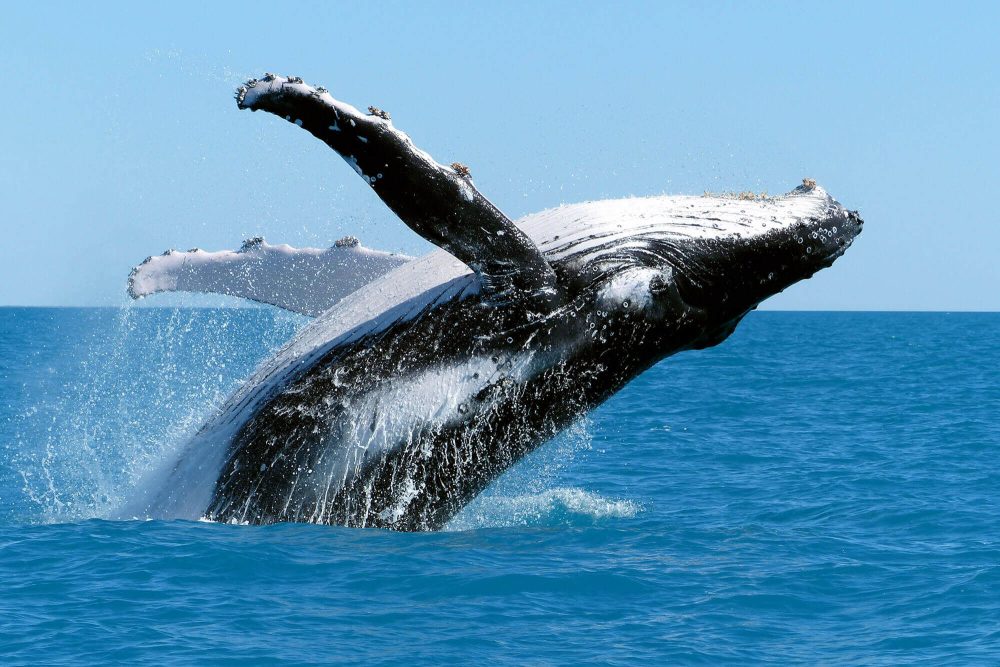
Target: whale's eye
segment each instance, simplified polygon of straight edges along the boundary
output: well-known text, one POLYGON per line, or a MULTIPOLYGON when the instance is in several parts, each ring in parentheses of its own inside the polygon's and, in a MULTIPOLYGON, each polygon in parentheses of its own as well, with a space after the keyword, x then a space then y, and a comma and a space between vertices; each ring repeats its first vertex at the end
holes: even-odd
POLYGON ((650 291, 655 292, 660 292, 668 288, 668 282, 662 275, 658 274, 652 278, 649 283, 649 287, 650 291))

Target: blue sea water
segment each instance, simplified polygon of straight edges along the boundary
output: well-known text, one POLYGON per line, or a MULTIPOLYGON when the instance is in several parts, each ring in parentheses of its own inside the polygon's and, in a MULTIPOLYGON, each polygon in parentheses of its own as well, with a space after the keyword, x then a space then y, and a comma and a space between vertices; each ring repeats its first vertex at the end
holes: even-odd
POLYGON ((291 336, 303 320, 264 309, 7 309, 0 309, 0 664, 307 664, 340 662, 386 664, 996 664, 1000 662, 1000 314, 752 313, 727 342, 714 349, 680 354, 657 365, 576 427, 523 461, 439 533, 408 534, 302 525, 255 527, 185 522, 107 520, 148 468, 181 444, 264 356, 291 336))

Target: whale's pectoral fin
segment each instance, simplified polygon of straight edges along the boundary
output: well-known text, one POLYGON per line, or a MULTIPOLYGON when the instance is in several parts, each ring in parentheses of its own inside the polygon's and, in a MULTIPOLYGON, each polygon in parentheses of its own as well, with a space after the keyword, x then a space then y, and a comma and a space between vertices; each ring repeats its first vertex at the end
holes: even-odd
POLYGON ((250 80, 236 92, 239 108, 272 112, 305 129, 339 153, 376 193, 411 229, 464 262, 478 275, 487 298, 494 303, 530 298, 545 306, 555 300, 557 295, 555 274, 535 244, 473 186, 467 167, 456 163, 449 167, 439 164, 415 146, 406 134, 394 128, 387 113, 371 106, 368 115, 333 98, 325 89, 312 87, 296 77, 285 78, 268 74, 262 80, 250 80))
POLYGON ((134 300, 157 292, 176 291, 217 293, 245 298, 312 316, 319 314, 362 286, 412 259, 408 256, 378 251, 362 247, 356 238, 347 237, 328 249, 306 248, 297 249, 287 245, 270 245, 260 237, 247 240, 238 251, 205 252, 197 248, 186 252, 168 251, 159 256, 150 257, 133 269, 128 281, 128 293, 134 300))

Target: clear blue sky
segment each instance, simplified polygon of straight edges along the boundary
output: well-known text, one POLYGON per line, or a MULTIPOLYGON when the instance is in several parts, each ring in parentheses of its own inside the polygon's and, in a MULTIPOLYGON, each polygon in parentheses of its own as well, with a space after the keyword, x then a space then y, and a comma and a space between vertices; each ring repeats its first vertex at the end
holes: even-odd
POLYGON ((270 116, 237 111, 231 91, 242 79, 268 71, 299 75, 358 107, 373 104, 391 111, 395 122, 441 162, 461 161, 471 166, 478 186, 513 217, 566 202, 621 196, 747 189, 785 192, 806 176, 815 178, 847 206, 860 209, 868 224, 854 248, 831 269, 769 301, 768 308, 1000 310, 1000 217, 998 209, 1000 134, 1000 3, 634 3, 616 4, 513 2, 228 4, 202 1, 195 3, 1 3, 0 56, 6 82, 0 112, 0 181, 4 189, 0 251, 0 304, 113 305, 122 303, 129 267, 169 247, 233 248, 247 235, 265 235, 270 241, 327 246, 344 234, 357 234, 367 246, 422 254, 430 247, 397 221, 342 161, 313 138, 270 116))

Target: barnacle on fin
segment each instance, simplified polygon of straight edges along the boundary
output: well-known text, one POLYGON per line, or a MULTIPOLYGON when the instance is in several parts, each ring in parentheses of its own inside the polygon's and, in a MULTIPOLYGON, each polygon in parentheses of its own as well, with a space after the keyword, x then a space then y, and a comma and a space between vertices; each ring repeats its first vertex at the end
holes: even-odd
POLYGON ((338 248, 351 248, 356 247, 360 245, 360 241, 357 237, 351 236, 345 236, 335 242, 334 246, 338 248))
POLYGON ((240 252, 245 252, 256 248, 260 246, 264 243, 264 237, 260 236, 257 236, 246 239, 241 246, 240 252))

